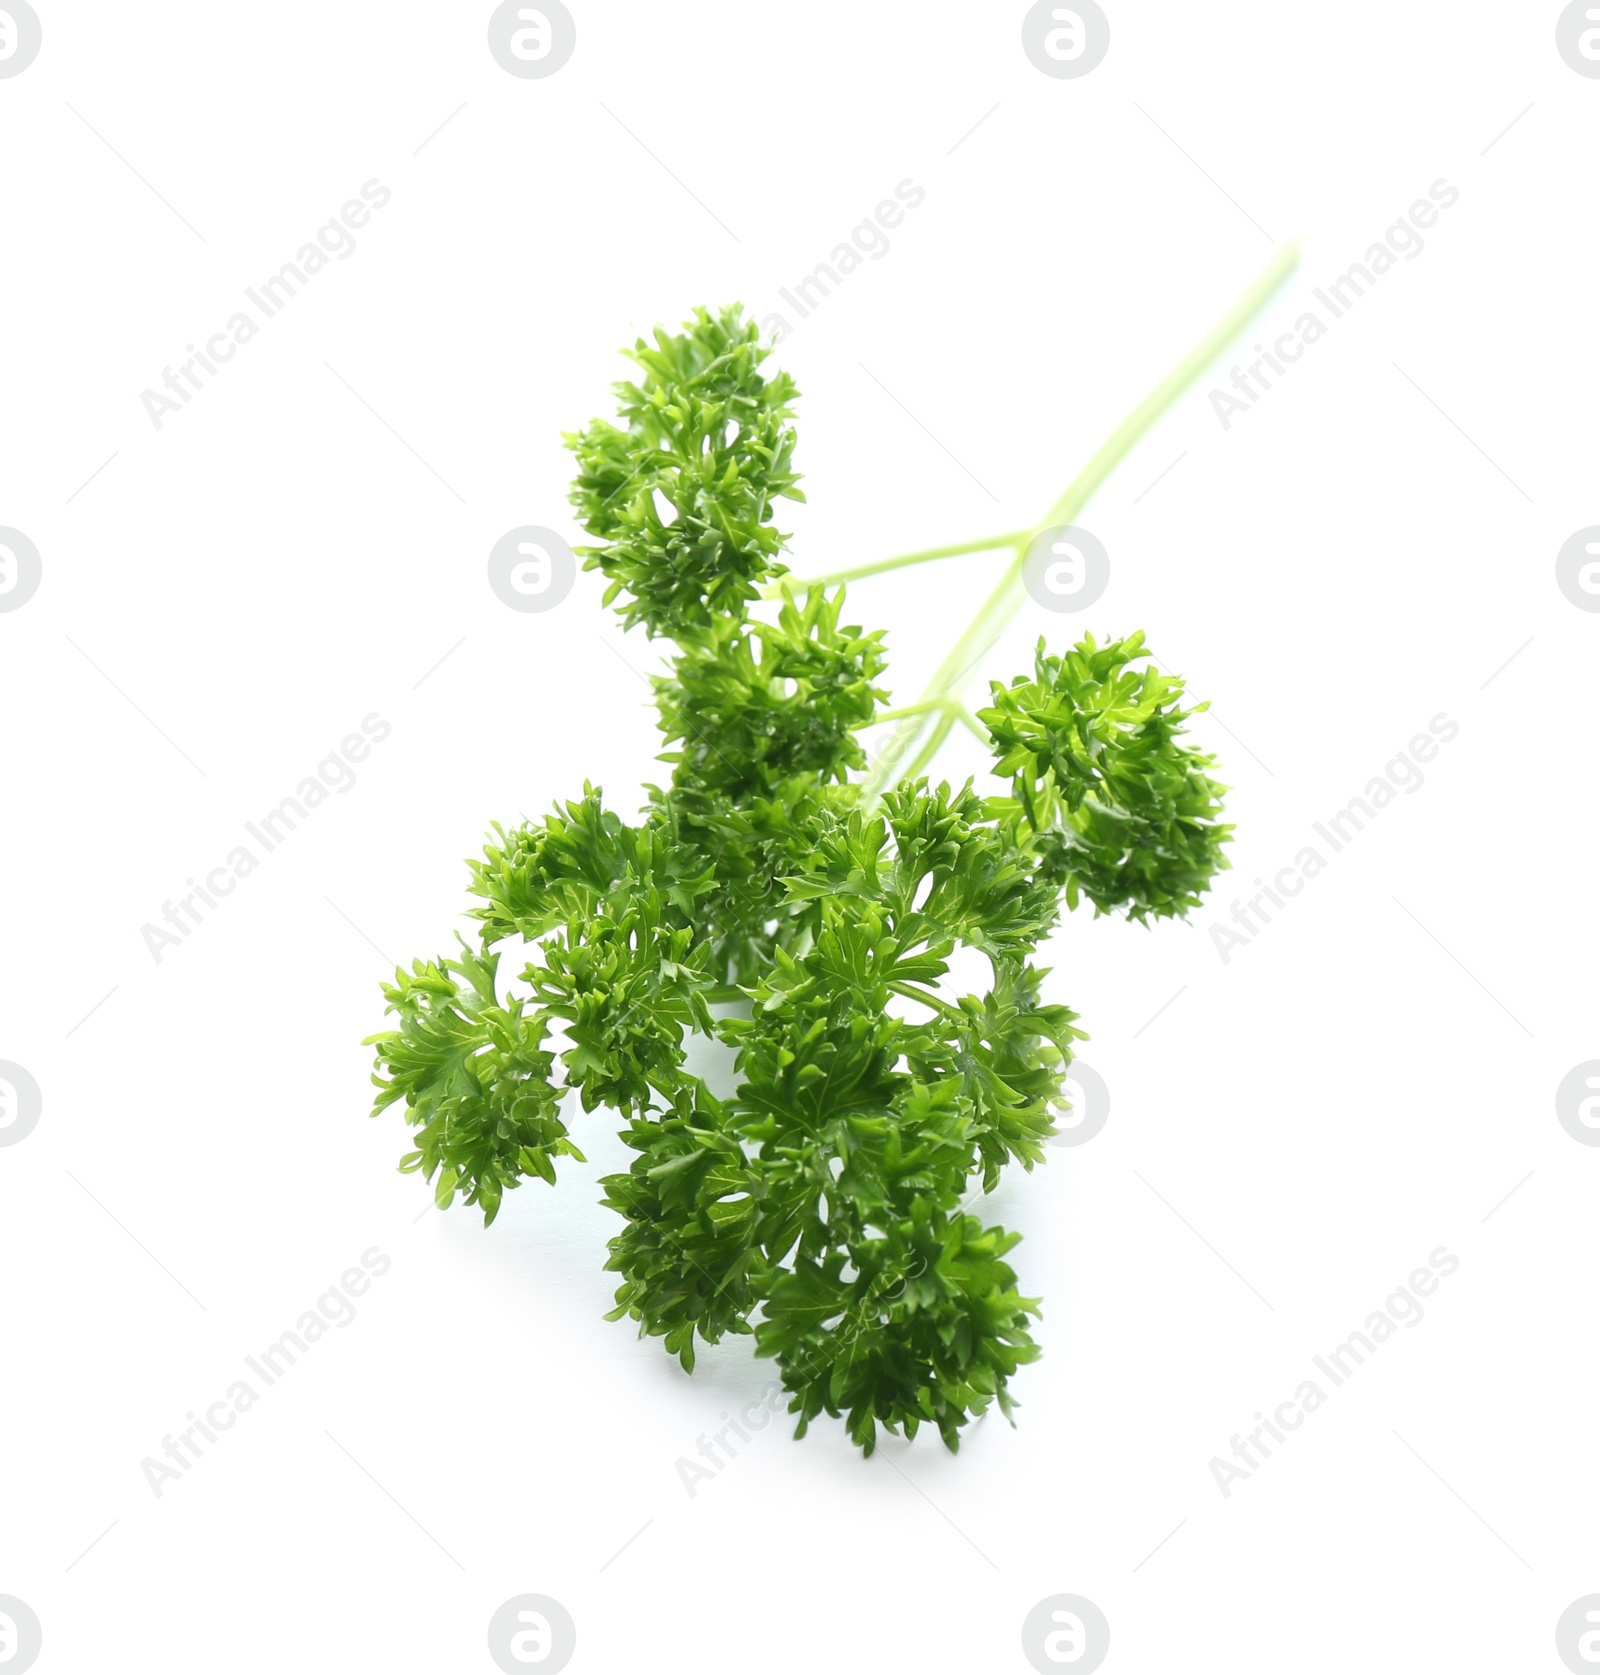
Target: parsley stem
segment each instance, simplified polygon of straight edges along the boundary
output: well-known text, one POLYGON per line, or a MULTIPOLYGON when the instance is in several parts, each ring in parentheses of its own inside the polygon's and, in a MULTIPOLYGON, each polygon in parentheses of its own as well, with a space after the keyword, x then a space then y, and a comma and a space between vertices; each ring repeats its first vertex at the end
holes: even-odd
POLYGON ((935 995, 930 993, 911 983, 895 981, 890 981, 887 986, 893 991, 901 995, 915 1000, 959 1022, 966 1023, 966 1016, 957 1008, 950 1005, 935 995))
POLYGON ((957 703, 952 706, 955 719, 962 723, 987 748, 993 748, 992 737, 987 729, 966 705, 957 703))
POLYGON ((763 598, 780 598, 795 590, 856 580, 912 565, 1012 546, 1030 531, 1009 533, 933 547, 865 564, 802 578, 787 576, 765 588, 763 598))
POLYGON ((853 725, 852 731, 862 731, 882 725, 936 712, 947 722, 958 722, 967 728, 986 748, 992 744, 991 734, 967 706, 953 697, 923 700, 903 706, 875 713, 870 719, 853 725))
POLYGON ((857 724, 856 731, 936 710, 942 710, 948 706, 949 700, 941 698, 930 698, 892 709, 879 711, 868 721, 857 724))
MULTIPOLYGON (((937 700, 948 700, 959 692, 977 663, 993 645, 1023 601, 1022 573, 1029 546, 1042 530, 1072 522, 1122 459, 1277 292, 1299 261, 1299 241, 1284 244, 1227 313, 1122 421, 1033 528, 996 542, 1012 546, 1014 558, 933 677, 923 697, 931 712, 937 700)), ((913 778, 927 766, 956 723, 956 714, 947 705, 905 773, 913 778)), ((864 785, 867 803, 874 801, 892 777, 895 763, 887 756, 881 756, 864 785)), ((921 729, 921 723, 902 736, 896 759, 921 729)))

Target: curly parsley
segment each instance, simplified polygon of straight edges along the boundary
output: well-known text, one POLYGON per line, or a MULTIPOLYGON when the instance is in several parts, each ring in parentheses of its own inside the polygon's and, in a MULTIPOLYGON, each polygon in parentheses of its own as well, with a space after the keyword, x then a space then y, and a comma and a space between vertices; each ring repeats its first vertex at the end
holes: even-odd
MULTIPOLYGON (((1019 1238, 969 1212, 1009 1163, 1040 1164, 1076 1040, 1076 1013, 1046 998, 1035 952, 1078 898, 1137 920, 1184 914, 1227 860, 1212 760, 1183 742, 1183 682, 1150 667, 1141 636, 1047 652, 972 717, 945 673, 919 704, 885 710, 883 635, 844 622, 844 592, 787 578, 776 504, 796 498, 792 379, 766 373, 756 327, 732 306, 632 349, 642 379, 618 385, 619 416, 566 438, 579 464, 572 496, 621 619, 678 647, 655 692, 670 777, 630 824, 595 789, 493 840, 470 866, 479 944, 399 972, 384 993, 399 1026, 376 1037, 378 1112, 400 1103, 417 1141, 399 1167, 430 1179, 441 1208, 460 1195, 493 1222, 505 1192, 579 1154, 566 1121, 604 1105, 620 1115, 633 1166, 602 1184, 624 1226, 609 1245, 617 1309, 693 1370, 696 1343, 744 1333, 777 1364, 801 1433, 820 1412, 841 1418, 867 1454, 881 1426, 909 1437, 930 1424, 954 1451, 962 1427, 994 1402, 1009 1415, 1008 1379, 1040 1353, 1029 1328, 1038 1311, 1007 1260, 1019 1238), (990 739, 1006 796, 930 782, 919 769, 958 720, 990 739), (927 740, 904 778, 868 768, 859 734, 888 720, 927 740), (721 1099, 686 1067, 686 1042, 698 1032, 733 1049, 739 1082, 721 1099), (958 944, 986 957, 988 991, 955 997, 939 989, 958 944), (512 937, 530 956, 514 995, 497 961, 512 937)), ((1005 545, 1015 560, 950 667, 998 632, 1032 530, 865 568, 1005 545)), ((1083 480, 1092 487, 1209 356, 1197 352, 1096 458, 1083 480)))

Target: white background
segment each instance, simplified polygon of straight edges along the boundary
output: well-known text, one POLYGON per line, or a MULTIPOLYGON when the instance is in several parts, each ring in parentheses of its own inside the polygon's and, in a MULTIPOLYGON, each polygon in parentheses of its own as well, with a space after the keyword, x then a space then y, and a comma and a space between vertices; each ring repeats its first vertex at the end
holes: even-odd
MULTIPOLYGON (((39 1079, 43 1121, 1 1157, 0 1587, 38 1612, 45 1671, 489 1670, 487 1619, 513 1593, 553 1595, 578 1624, 577 1670, 1023 1670, 1021 1620, 1048 1593, 1087 1595, 1111 1622, 1110 1670, 1556 1670, 1555 1619, 1600 1582, 1594 1518, 1596 1154, 1557 1125, 1554 1088, 1596 1045, 1595 653, 1600 624, 1557 591, 1554 553, 1596 510, 1595 157, 1600 88, 1561 62, 1552 4, 1111 4, 1110 54, 1080 81, 1042 76, 1020 50, 1021 4, 574 4, 577 53, 549 80, 514 79, 486 50, 487 4, 40 5, 44 51, 0 91, 5 221, 1 518, 41 549, 39 593, 1 623, 0 1053, 39 1079), (1072 917, 1047 953, 1114 1102, 1103 1134, 1005 1182, 985 1213, 1019 1230, 1022 1290, 1043 1298, 1043 1359, 1017 1376, 1018 1429, 991 1414, 952 1458, 929 1433, 864 1461, 826 1418, 799 1444, 774 1423, 691 1500, 674 1464, 770 1378, 739 1340, 707 1353, 695 1376, 613 1323, 596 1178, 627 1163, 603 1112, 575 1124, 590 1163, 514 1193, 492 1230, 393 1169, 408 1142, 397 1114, 368 1122, 370 1034, 393 962, 449 949, 482 833, 598 782, 625 813, 660 769, 643 680, 653 649, 619 631, 590 575, 549 615, 512 613, 485 584, 487 549, 513 524, 572 525, 560 433, 604 412, 633 332, 736 297, 765 313, 907 177, 927 201, 778 351, 804 390, 793 565, 801 574, 1032 521, 1118 420, 1296 232, 1306 257, 1263 326, 1277 334, 1441 177, 1461 200, 1258 406, 1224 432, 1199 386, 1133 453, 1081 518, 1110 549, 1112 585, 1084 620, 1028 609, 982 673, 1016 673, 1035 637, 1136 629, 1216 707, 1195 729, 1233 786, 1234 870, 1190 928, 1072 917), (158 966, 140 932, 372 711, 394 728, 360 773, 158 966), (1207 932, 1441 712, 1461 736, 1267 931, 1224 965, 1207 932), (360 1307, 158 1500, 140 1467, 372 1245, 393 1259, 360 1307), (186 409, 155 430, 139 398, 374 177, 393 201, 186 409), (1223 1498, 1208 1467, 1442 1244, 1461 1268, 1253 1477, 1223 1498)), ((988 585, 982 555, 860 584, 850 619, 889 628, 896 699, 913 698, 988 585)), ((940 771, 981 766, 957 741, 940 771)))

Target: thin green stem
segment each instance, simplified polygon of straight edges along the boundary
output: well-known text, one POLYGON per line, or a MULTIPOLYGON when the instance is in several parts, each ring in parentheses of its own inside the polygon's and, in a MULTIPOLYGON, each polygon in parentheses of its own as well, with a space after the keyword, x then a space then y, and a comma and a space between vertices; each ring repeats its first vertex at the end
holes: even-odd
MULTIPOLYGON (((973 668, 990 649, 1022 602, 1021 578, 1029 546, 1041 531, 1072 522, 1115 467, 1276 293, 1299 261, 1299 242, 1283 246, 1222 318, 1122 421, 1033 528, 998 543, 1012 546, 1013 559, 931 680, 923 696, 925 702, 950 699, 960 691, 973 668)), ((955 716, 946 710, 905 773, 910 777, 922 772, 954 726, 955 716)), ((871 805, 893 776, 894 763, 882 757, 864 782, 865 800, 871 805)))
POLYGON ((914 703, 892 709, 877 712, 870 721, 857 724, 856 730, 861 730, 947 707, 948 699, 925 699, 914 703))
POLYGON ((1071 521, 1120 460, 1165 411, 1172 405, 1275 294, 1297 265, 1301 251, 1298 239, 1283 245, 1229 311, 1119 425, 1031 533, 1071 521))
POLYGON ((948 1017, 957 1022, 966 1022, 966 1015, 937 996, 929 993, 910 983, 891 981, 887 986, 894 992, 915 1000, 948 1017))
POLYGON ((865 564, 802 578, 786 576, 764 588, 762 597, 771 599, 811 587, 852 581, 912 565, 1011 546, 1020 537, 1021 531, 929 548, 865 564))
POLYGON ((985 746, 992 746, 992 739, 988 730, 964 704, 955 704, 953 711, 956 719, 962 724, 985 746))

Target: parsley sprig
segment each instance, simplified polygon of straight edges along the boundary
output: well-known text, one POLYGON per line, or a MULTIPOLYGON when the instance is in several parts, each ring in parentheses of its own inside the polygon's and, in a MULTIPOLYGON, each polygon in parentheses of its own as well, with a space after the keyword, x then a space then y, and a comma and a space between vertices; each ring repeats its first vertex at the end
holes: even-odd
MULTIPOLYGON (((994 1402, 1009 1415, 1008 1379, 1039 1352, 1009 1255, 1020 1238, 972 1213, 1009 1163, 1034 1168, 1063 1106, 1063 1075, 1082 1033, 1033 960, 1067 904, 1147 920, 1186 913, 1227 859, 1212 759, 1186 743, 1182 680, 1150 667, 1141 636, 1038 652, 1033 673, 993 687, 976 717, 959 698, 961 679, 1012 611, 1031 530, 890 560, 862 572, 1004 547, 1014 559, 922 700, 886 709, 884 634, 846 623, 843 575, 800 584, 785 572, 777 503, 802 498, 794 469, 793 380, 767 371, 757 329, 735 305, 634 345, 640 379, 617 385, 619 415, 566 438, 579 464, 571 499, 595 544, 583 550, 625 623, 677 647, 654 691, 669 775, 630 823, 587 784, 580 798, 492 838, 469 868, 477 944, 399 972, 384 992, 398 1026, 374 1037, 378 1112, 400 1103, 417 1142, 399 1166, 429 1178, 441 1208, 460 1196, 493 1222, 506 1192, 580 1154, 566 1123, 603 1105, 620 1114, 633 1165, 602 1184, 623 1228, 609 1243, 617 1309, 693 1370, 696 1343, 744 1333, 778 1365, 801 1434, 819 1413, 841 1418, 866 1454, 883 1428, 911 1437, 929 1424, 954 1451, 963 1426, 994 1402), (1000 794, 928 781, 921 769, 958 721, 992 744, 1000 794), (737 1091, 721 1098, 688 1066, 687 1045, 699 1034, 733 1050, 737 1091), (888 722, 921 751, 898 779, 888 751, 869 769, 860 734, 888 722), (957 994, 945 983, 956 948, 976 949, 990 969, 983 994, 957 994), (499 965, 512 946, 527 959, 519 977, 499 965)), ((1062 522, 1283 275, 1267 277, 1115 436, 1045 521, 1062 522)))

